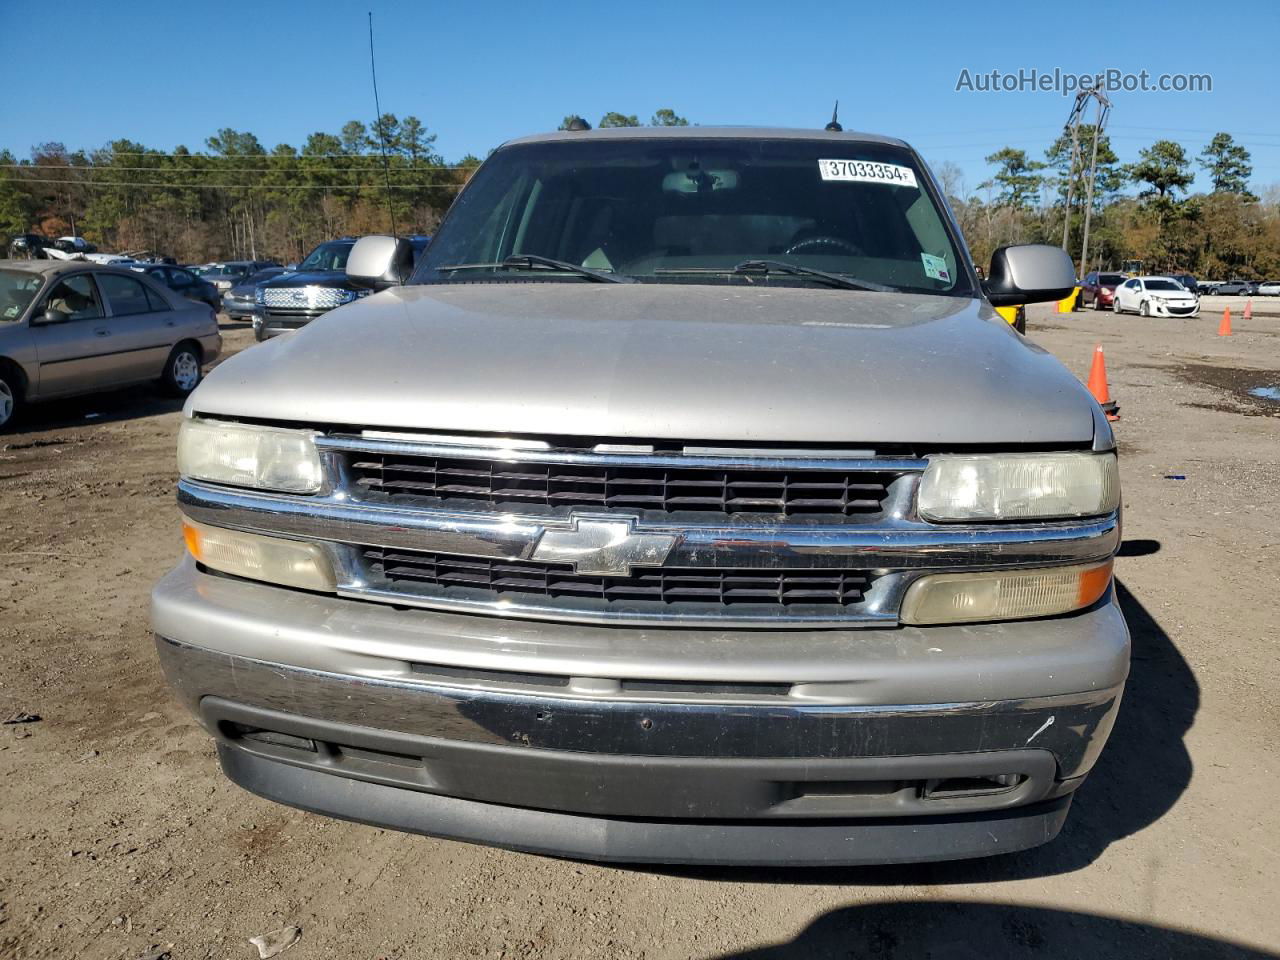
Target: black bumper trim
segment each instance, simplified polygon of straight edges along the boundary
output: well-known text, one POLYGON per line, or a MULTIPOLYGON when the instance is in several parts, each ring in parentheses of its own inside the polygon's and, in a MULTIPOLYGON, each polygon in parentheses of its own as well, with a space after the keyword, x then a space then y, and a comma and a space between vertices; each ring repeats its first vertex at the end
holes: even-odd
POLYGON ((625 756, 496 745, 416 736, 294 715, 207 697, 200 702, 200 720, 228 748, 327 774, 496 805, 561 811, 576 815, 642 818, 648 820, 895 818, 948 815, 1010 808, 1042 801, 1075 785, 1056 782, 1056 762, 1049 751, 1030 749, 917 756, 814 758, 625 756))
POLYGON ((1072 795, 1032 805, 991 813, 905 819, 738 822, 708 821, 650 821, 586 816, 518 808, 415 792, 288 765, 221 744, 218 748, 223 771, 236 783, 261 797, 308 811, 355 822, 450 839, 475 842, 532 853, 598 861, 740 866, 803 866, 907 863, 982 857, 1028 849, 1054 839, 1065 819, 1072 795))

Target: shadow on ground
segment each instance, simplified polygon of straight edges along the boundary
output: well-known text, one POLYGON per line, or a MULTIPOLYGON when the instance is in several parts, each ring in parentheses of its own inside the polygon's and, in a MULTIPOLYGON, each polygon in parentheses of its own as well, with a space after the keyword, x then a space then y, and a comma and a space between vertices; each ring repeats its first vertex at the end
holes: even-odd
POLYGON ((936 960, 980 960, 1027 957, 1042 960, 1096 958, 1210 960, 1275 960, 1276 954, 1188 932, 1104 916, 1036 907, 960 901, 914 901, 862 905, 838 909, 821 916, 792 941, 718 956, 715 960, 802 960, 869 958, 901 960, 930 957, 936 960))
MULTIPOLYGON (((985 859, 876 867, 784 868, 647 867, 648 871, 694 878, 738 882, 850 885, 934 885, 984 883, 1069 873, 1087 867, 1102 855, 1109 845, 1152 825, 1171 809, 1191 781, 1192 763, 1183 739, 1201 703, 1199 687, 1191 668, 1161 626, 1122 582, 1116 581, 1117 599, 1127 620, 1133 643, 1131 670, 1117 722, 1099 762, 1076 795, 1064 829, 1054 841, 1030 850, 985 859)), ((1158 541, 1132 541, 1128 555, 1145 556, 1160 550, 1158 541)))
POLYGON ((182 409, 184 400, 166 395, 155 385, 141 385, 121 389, 28 405, 21 409, 19 417, 4 435, 6 440, 47 430, 142 418, 173 412, 182 409))

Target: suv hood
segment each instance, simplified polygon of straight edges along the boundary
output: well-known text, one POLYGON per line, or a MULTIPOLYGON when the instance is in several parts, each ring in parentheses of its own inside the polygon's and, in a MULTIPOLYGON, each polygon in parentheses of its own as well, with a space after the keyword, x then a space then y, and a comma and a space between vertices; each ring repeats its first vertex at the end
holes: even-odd
POLYGON ((331 287, 348 287, 346 274, 342 271, 309 271, 307 272, 288 272, 263 282, 259 285, 265 287, 280 288, 312 286, 331 287))
POLYGON ((185 412, 310 424, 532 435, 839 444, 1083 444, 1093 440, 1093 401, 1080 383, 1051 355, 1022 338, 982 300, 790 287, 659 284, 618 285, 554 282, 423 285, 395 288, 331 311, 296 333, 251 347, 216 368, 188 400, 185 412))

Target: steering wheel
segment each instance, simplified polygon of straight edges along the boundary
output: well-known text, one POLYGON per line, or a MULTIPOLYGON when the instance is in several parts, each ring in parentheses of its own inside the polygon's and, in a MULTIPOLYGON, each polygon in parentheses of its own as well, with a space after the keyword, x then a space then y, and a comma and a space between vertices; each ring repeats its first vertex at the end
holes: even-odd
POLYGON ((819 235, 806 238, 796 242, 783 252, 787 255, 794 255, 807 252, 819 252, 821 247, 829 247, 852 256, 863 256, 863 251, 856 245, 840 238, 824 235, 819 235))

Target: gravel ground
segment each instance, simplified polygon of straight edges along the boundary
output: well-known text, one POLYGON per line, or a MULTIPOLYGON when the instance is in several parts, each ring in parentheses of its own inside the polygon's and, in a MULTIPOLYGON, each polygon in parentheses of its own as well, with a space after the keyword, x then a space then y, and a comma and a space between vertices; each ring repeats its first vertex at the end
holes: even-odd
MULTIPOLYGON (((42 719, 0 726, 0 958, 139 958, 169 950, 174 959, 256 957, 248 938, 294 924, 303 931, 289 958, 496 957, 667 958, 1262 957, 1280 949, 1278 775, 1280 574, 1280 403, 1252 391, 1280 387, 1280 306, 1256 301, 1253 319, 1241 320, 1242 300, 1208 298, 1198 320, 1157 320, 1031 308, 1030 336, 1085 378, 1095 342, 1104 346, 1120 419, 1127 541, 1117 574, 1135 645, 1132 677, 1113 739, 1057 841, 1034 851, 967 863, 814 872, 624 869, 561 861, 387 832, 299 813, 251 796, 221 778, 209 739, 167 693, 153 655, 147 622, 148 588, 179 556, 173 451, 180 406, 144 388, 39 407, 0 446, 0 719, 25 711, 42 719), (1232 306, 1235 336, 1215 336, 1224 302, 1232 306)), ((248 329, 227 325, 228 350, 252 348, 248 329)))

